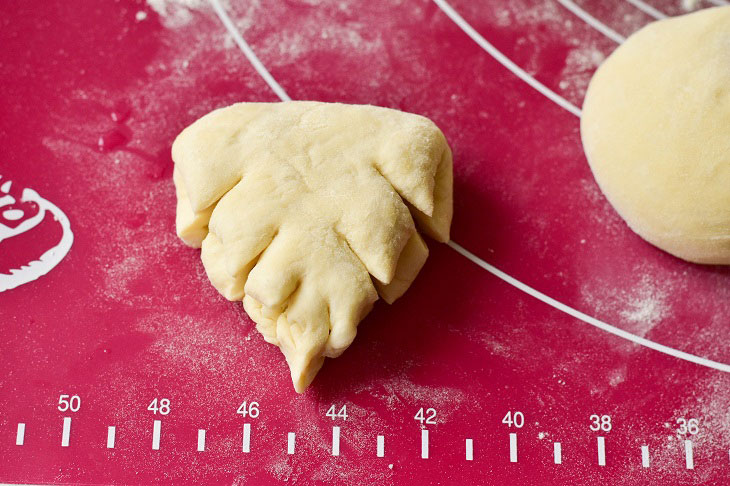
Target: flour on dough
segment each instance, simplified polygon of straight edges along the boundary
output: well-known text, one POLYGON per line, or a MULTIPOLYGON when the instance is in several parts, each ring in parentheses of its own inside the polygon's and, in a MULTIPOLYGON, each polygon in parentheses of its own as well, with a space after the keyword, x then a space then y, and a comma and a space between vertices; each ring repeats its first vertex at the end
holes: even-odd
POLYGON ((730 7, 719 7, 652 23, 633 35, 606 60, 591 81, 584 104, 581 128, 583 143, 592 170, 604 194, 633 230, 649 242, 682 259, 704 264, 730 264, 730 7))
POLYGON ((278 103, 242 103, 211 112, 184 130, 173 143, 174 179, 178 198, 176 223, 178 234, 189 246, 202 247, 201 259, 211 282, 228 300, 242 300, 245 309, 267 341, 279 346, 287 359, 296 392, 302 392, 309 385, 327 357, 338 357, 353 341, 357 327, 379 296, 391 303, 406 291, 428 257, 428 249, 416 228, 441 242, 448 241, 452 212, 452 155, 442 132, 427 118, 380 107, 309 102, 278 103))

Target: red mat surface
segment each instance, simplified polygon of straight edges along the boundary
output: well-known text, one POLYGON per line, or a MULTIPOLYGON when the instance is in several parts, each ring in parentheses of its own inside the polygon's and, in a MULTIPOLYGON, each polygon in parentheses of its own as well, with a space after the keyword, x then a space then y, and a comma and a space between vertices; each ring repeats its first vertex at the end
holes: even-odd
MULTIPOLYGON (((340 359, 328 361, 306 395, 295 394, 281 353, 262 339, 238 303, 228 302, 209 285, 197 252, 176 239, 170 144, 181 129, 212 109, 240 101, 275 101, 279 99, 243 54, 209 4, 201 0, 97 1, 3 2, 0 35, 0 186, 9 179, 17 201, 29 187, 66 214, 75 239, 67 256, 46 275, 0 294, 0 481, 34 483, 361 484, 728 484, 730 467, 730 270, 684 263, 648 245, 631 232, 603 198, 590 173, 581 148, 578 118, 511 72, 472 39, 435 3, 425 0, 381 1, 267 0, 222 2, 236 29, 291 98, 377 104, 431 117, 446 133, 455 154, 453 241, 520 281, 574 309, 671 350, 657 351, 579 320, 504 282, 447 246, 429 242, 431 256, 411 290, 391 307, 381 302, 361 325, 356 341, 340 359), (435 409, 435 424, 422 424, 413 418, 420 409, 435 409), (243 401, 259 404, 258 417, 235 414, 243 401), (171 402, 168 415, 147 409, 154 399, 171 402), (81 398, 78 411, 65 410, 62 394, 81 398), (347 408, 347 420, 325 416, 331 406, 347 408), (333 426, 340 427, 340 455, 332 455, 333 426), (161 420, 159 450, 152 450, 154 420, 161 420), (250 424, 250 452, 242 451, 244 422, 250 424), (428 430, 428 459, 423 459, 422 430, 428 430), (384 436, 384 458, 375 454, 378 435, 384 436), (204 451, 198 451, 198 429, 206 430, 204 451), (288 433, 295 433, 294 454, 287 453, 288 433), (109 425, 115 427, 114 448, 107 447, 109 425), (595 431, 593 415, 611 425, 595 431), (466 439, 473 440, 473 460, 467 460, 466 439), (560 443, 562 464, 555 464, 555 443, 560 443), (642 461, 642 446, 648 446, 648 468, 642 461)), ((593 70, 617 45, 555 0, 454 0, 449 4, 491 45, 568 104, 579 106, 593 70)), ((49 212, 32 230, 0 241, 0 274, 35 259, 60 241, 63 227, 49 212)), ((584 0, 576 4, 623 36, 653 19, 628 2, 584 0)), ((668 14, 681 14, 680 1, 656 0, 651 4, 668 14)), ((40 209, 27 202, 13 207, 29 218, 40 209)), ((20 223, 1 219, 6 229, 20 223)))

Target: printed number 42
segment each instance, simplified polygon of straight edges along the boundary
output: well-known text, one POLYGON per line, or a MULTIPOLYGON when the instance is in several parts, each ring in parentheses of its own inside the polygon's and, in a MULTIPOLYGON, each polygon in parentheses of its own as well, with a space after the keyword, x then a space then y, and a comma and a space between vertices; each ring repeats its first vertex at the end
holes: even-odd
POLYGON ((432 425, 436 424, 436 417, 437 413, 434 408, 427 408, 424 413, 424 408, 420 408, 416 414, 414 419, 418 421, 422 424, 427 424, 432 425))

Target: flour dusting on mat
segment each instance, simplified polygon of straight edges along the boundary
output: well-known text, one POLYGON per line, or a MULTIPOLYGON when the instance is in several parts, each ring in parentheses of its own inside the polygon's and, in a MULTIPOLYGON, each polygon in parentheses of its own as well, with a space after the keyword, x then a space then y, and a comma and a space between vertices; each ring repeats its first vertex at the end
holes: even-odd
POLYGON ((671 305, 669 297, 670 289, 666 288, 667 282, 656 282, 654 275, 644 274, 631 287, 617 289, 612 286, 602 288, 592 284, 583 285, 583 300, 588 306, 589 315, 593 309, 597 314, 618 314, 624 324, 623 328, 639 336, 644 337, 658 324, 669 316, 671 312, 671 305))
POLYGON ((160 17, 164 26, 168 28, 176 28, 184 26, 190 23, 193 19, 193 15, 195 11, 205 8, 210 4, 205 0, 147 0, 147 5, 155 11, 160 17))
POLYGON ((667 298, 666 292, 654 284, 648 275, 644 275, 639 285, 631 291, 627 297, 626 306, 620 313, 622 317, 628 321, 637 325, 637 331, 643 336, 652 328, 665 317, 668 311, 667 298))

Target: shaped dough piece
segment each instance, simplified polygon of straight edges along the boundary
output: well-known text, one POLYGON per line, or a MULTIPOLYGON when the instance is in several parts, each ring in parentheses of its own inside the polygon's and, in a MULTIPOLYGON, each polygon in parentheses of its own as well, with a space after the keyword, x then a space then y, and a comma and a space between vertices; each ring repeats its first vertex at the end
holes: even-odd
POLYGON ((414 217, 422 230, 439 241, 448 241, 452 212, 452 156, 442 132, 427 118, 385 108, 313 102, 288 102, 280 103, 242 103, 211 112, 184 130, 173 143, 174 177, 178 200, 176 225, 178 234, 189 246, 202 247, 201 259, 211 282, 228 300, 242 300, 245 309, 267 341, 279 346, 287 359, 296 392, 304 392, 327 357, 338 357, 354 339, 357 326, 380 295, 390 304, 407 290, 427 258, 428 249, 416 229, 414 217))
POLYGON ((592 170, 600 187, 610 202, 633 230, 649 242, 680 258, 693 262, 709 264, 730 264, 730 7, 720 7, 653 23, 633 35, 609 57, 596 73, 590 84, 584 104, 581 128, 583 143, 592 170))

